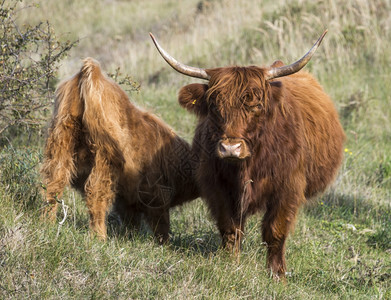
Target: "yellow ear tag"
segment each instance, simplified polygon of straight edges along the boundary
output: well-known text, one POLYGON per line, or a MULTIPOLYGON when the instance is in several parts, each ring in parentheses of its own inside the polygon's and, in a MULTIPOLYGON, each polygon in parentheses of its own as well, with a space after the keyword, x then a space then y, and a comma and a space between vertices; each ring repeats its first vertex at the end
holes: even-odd
POLYGON ((196 99, 192 101, 192 103, 194 106, 197 100, 196 99))

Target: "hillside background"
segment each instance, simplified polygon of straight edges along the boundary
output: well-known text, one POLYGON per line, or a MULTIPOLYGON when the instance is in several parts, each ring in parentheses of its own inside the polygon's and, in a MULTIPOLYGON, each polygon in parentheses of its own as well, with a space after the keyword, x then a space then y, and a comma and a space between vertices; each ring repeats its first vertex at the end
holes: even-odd
MULTIPOLYGON (((288 284, 284 286, 273 281, 265 269, 265 249, 260 236, 260 215, 250 219, 239 263, 219 248, 220 238, 205 206, 200 199, 172 211, 172 240, 170 245, 158 246, 147 229, 129 238, 113 235, 105 244, 88 235, 88 217, 85 206, 78 195, 69 188, 63 198, 69 209, 64 225, 48 225, 40 220, 41 184, 38 173, 50 110, 40 111, 43 121, 36 126, 6 131, 1 135, 0 164, 0 298, 111 298, 130 299, 145 298, 182 299, 186 298, 205 299, 391 299, 391 35, 391 0, 313 0, 236 1, 204 0, 160 1, 156 0, 42 1, 18 12, 17 25, 22 26, 48 20, 59 40, 80 40, 61 61, 52 86, 78 72, 83 58, 90 56, 98 60, 106 72, 127 74, 140 85, 138 91, 128 91, 132 101, 158 115, 180 135, 191 142, 196 122, 195 118, 177 105, 177 93, 183 85, 198 81, 173 71, 162 59, 150 40, 149 32, 153 33, 168 52, 185 64, 207 68, 232 65, 251 65, 266 66, 278 59, 290 64, 306 53, 325 29, 330 30, 306 69, 316 77, 334 101, 347 136, 344 162, 335 184, 321 197, 312 201, 302 209, 296 227, 287 243, 288 284)), ((24 1, 17 5, 27 7, 32 1, 24 1)))

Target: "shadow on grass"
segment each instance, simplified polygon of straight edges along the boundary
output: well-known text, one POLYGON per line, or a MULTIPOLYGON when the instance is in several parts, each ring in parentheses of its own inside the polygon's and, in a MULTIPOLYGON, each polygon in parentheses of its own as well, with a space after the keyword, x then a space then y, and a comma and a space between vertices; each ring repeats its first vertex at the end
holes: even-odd
MULTIPOLYGON (((334 191, 329 191, 321 197, 312 201, 303 207, 304 214, 318 220, 348 224, 354 224, 358 229, 367 228, 373 231, 365 234, 367 238, 367 243, 370 247, 384 251, 391 249, 391 207, 386 205, 382 205, 375 203, 371 203, 364 197, 341 194, 334 191)), ((192 231, 190 227, 187 231, 176 231, 172 234, 168 245, 175 251, 179 251, 188 255, 197 254, 207 257, 216 253, 220 248, 221 239, 217 231, 209 229, 192 231)), ((130 229, 122 226, 118 219, 110 214, 108 218, 108 238, 127 240, 137 240, 149 242, 153 239, 153 234, 148 226, 145 222, 141 222, 140 228, 134 229, 130 229)), ((88 232, 88 214, 77 211, 75 215, 71 213, 68 217, 67 223, 71 223, 74 228, 84 232, 88 232)), ((62 221, 63 213, 59 212, 58 217, 58 221, 62 221)), ((37 212, 37 205, 30 208, 37 212)), ((35 214, 39 217, 39 213, 35 214)))
POLYGON ((178 251, 187 254, 187 255, 196 254, 202 255, 204 257, 208 257, 216 253, 221 247, 221 239, 219 235, 215 232, 211 231, 201 232, 190 234, 192 233, 187 234, 177 233, 172 236, 170 240, 170 246, 174 251, 178 251))
MULTIPOLYGON (((210 229, 198 230, 190 227, 178 229, 173 220, 172 220, 171 225, 170 238, 167 244, 173 251, 177 251, 189 254, 199 254, 206 257, 216 252, 220 247, 221 239, 218 233, 210 229)), ((140 225, 138 228, 124 226, 120 218, 115 212, 112 212, 108 215, 107 222, 108 237, 110 238, 126 240, 136 240, 148 242, 152 240, 158 245, 159 244, 154 235, 151 229, 142 215, 140 225)))
MULTIPOLYGON (((178 251, 188 255, 195 254, 199 254, 207 258, 211 254, 215 253, 219 248, 221 241, 219 235, 211 231, 206 232, 190 233, 175 232, 170 234, 170 238, 167 245, 169 247, 174 251, 178 251)), ((159 245, 158 241, 155 239, 152 231, 143 218, 139 228, 130 228, 123 225, 120 220, 119 217, 113 214, 109 214, 108 221, 108 237, 111 238, 131 241, 136 240, 143 242, 150 242, 152 239, 156 245, 159 245)))
POLYGON ((152 231, 150 229, 143 219, 141 220, 139 228, 133 227, 129 227, 122 223, 120 216, 113 212, 110 212, 107 218, 107 234, 109 238, 119 239, 126 240, 132 240, 136 239, 141 241, 145 241, 150 240, 153 235, 152 231))
POLYGON ((383 222, 391 222, 391 206, 383 205, 376 203, 370 203, 364 196, 358 195, 350 195, 337 193, 336 191, 330 191, 317 199, 311 201, 305 206, 303 210, 305 214, 315 217, 319 217, 329 219, 343 219, 347 221, 357 222, 365 224, 371 224, 375 221, 380 223, 383 222))
POLYGON ((344 223, 355 224, 365 228, 373 228, 367 234, 367 244, 374 248, 378 248, 382 250, 386 250, 391 249, 391 206, 386 204, 372 203, 363 196, 357 195, 356 196, 343 194, 338 193, 334 191, 331 191, 304 207, 304 213, 316 219, 331 221, 342 220, 344 223))

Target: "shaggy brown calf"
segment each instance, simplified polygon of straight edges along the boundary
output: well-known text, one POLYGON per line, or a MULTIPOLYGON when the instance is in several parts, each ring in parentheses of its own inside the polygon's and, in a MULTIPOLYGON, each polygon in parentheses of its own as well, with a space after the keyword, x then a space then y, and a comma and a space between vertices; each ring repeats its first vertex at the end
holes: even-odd
POLYGON ((155 116, 138 108, 131 103, 123 90, 115 83, 103 75, 98 62, 90 58, 86 58, 80 72, 61 84, 57 89, 54 112, 44 153, 45 157, 41 171, 46 188, 47 206, 45 212, 53 220, 57 211, 57 199, 61 197, 64 187, 69 184, 81 192, 86 202, 90 217, 90 228, 102 238, 106 238, 106 215, 111 205, 115 200, 115 210, 128 225, 137 226, 143 213, 161 243, 167 240, 169 229, 169 208, 197 198, 199 194, 194 177, 196 159, 191 154, 190 145, 176 135, 171 128, 155 116))
POLYGON ((183 65, 170 56, 154 41, 159 51, 168 63, 176 70, 187 75, 208 80, 208 84, 190 84, 181 89, 179 95, 179 103, 188 110, 196 114, 199 118, 192 149, 200 154, 200 162, 197 172, 197 176, 202 196, 206 201, 217 224, 224 246, 238 253, 247 216, 260 211, 264 212, 262 224, 262 236, 267 245, 267 266, 277 278, 285 276, 286 266, 284 253, 286 238, 295 221, 299 206, 307 199, 323 191, 333 180, 342 161, 344 136, 337 113, 331 100, 312 76, 305 72, 296 73, 308 62, 322 40, 325 32, 310 51, 301 59, 292 65, 284 66, 282 62, 277 62, 270 67, 262 68, 254 66, 246 67, 230 67, 210 69, 201 69, 183 65))

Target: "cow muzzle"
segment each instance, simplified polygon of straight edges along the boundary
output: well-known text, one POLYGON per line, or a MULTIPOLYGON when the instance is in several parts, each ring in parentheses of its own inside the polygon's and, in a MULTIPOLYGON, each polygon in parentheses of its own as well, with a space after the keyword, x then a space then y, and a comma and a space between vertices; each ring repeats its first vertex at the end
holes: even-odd
POLYGON ((250 156, 250 153, 246 144, 244 140, 242 139, 236 139, 238 138, 232 139, 223 139, 218 142, 217 149, 217 153, 218 157, 225 160, 234 161, 238 161, 243 160, 250 156))

